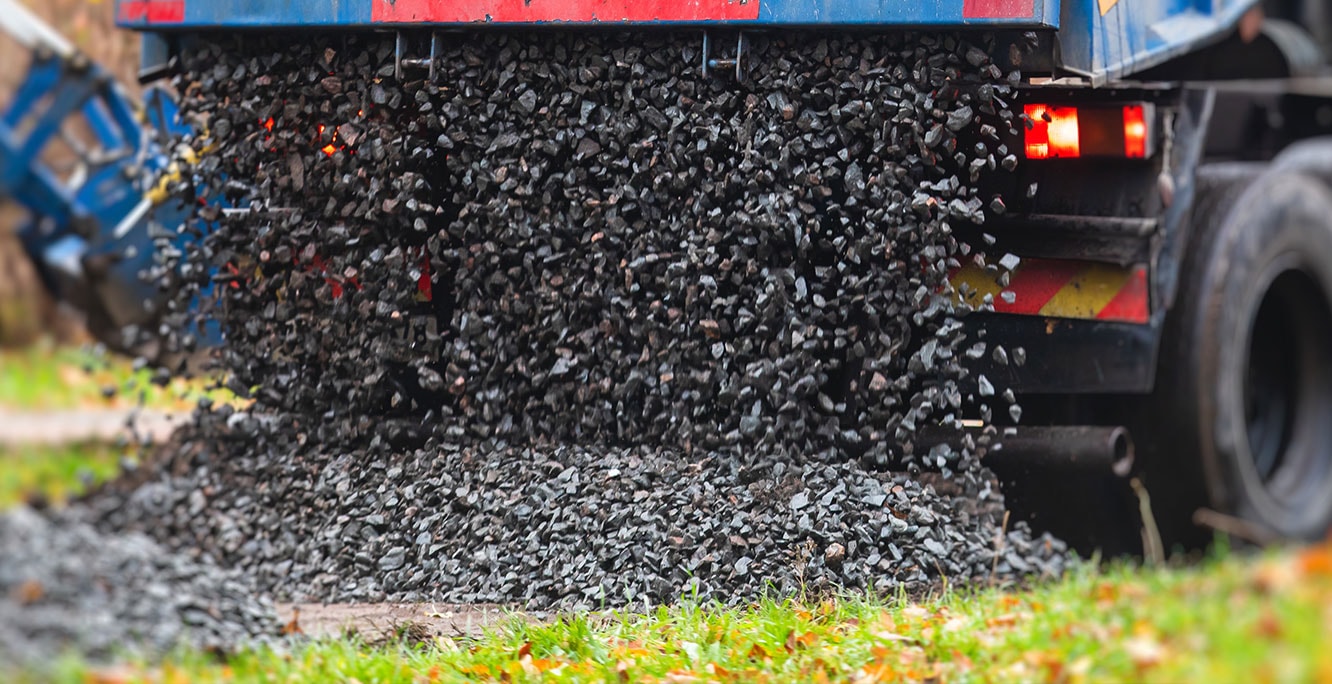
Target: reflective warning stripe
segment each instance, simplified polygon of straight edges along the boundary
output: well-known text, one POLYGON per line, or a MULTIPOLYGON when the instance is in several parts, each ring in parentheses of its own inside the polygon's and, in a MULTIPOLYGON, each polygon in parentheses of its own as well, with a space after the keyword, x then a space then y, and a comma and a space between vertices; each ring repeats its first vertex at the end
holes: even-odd
POLYGON ((974 306, 980 306, 986 294, 992 295, 995 312, 1063 318, 1084 319, 1145 323, 1150 317, 1149 295, 1146 266, 1140 265, 1125 267, 1088 261, 1026 258, 1012 273, 1008 287, 1001 287, 993 276, 971 263, 950 274, 950 282, 956 291, 964 284, 971 286, 966 301, 974 306))

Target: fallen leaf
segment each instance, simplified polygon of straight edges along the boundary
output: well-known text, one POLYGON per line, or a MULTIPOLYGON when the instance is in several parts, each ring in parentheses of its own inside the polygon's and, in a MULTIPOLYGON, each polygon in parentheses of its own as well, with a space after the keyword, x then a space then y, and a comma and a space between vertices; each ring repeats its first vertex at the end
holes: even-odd
POLYGON ((1255 625, 1255 631, 1258 636, 1270 639, 1278 639, 1283 635, 1284 631, 1280 621, 1274 612, 1269 608, 1263 611, 1255 625))
POLYGON ((859 683, 862 682, 885 682, 897 680, 895 669, 887 662, 877 661, 866 664, 853 676, 852 681, 859 683))
POLYGON ((492 677, 492 673, 489 667, 483 664, 478 663, 478 664, 463 666, 459 666, 458 669, 462 674, 488 678, 492 677))
POLYGON ((299 606, 293 606, 293 618, 282 626, 281 633, 284 635, 303 634, 304 633, 299 623, 300 611, 299 606))
POLYGON ((1308 575, 1327 577, 1332 575, 1332 547, 1325 545, 1308 548, 1300 554, 1298 563, 1301 572, 1308 575))
POLYGON ((1298 582, 1300 572, 1296 564, 1284 559, 1272 559, 1260 563, 1253 573, 1252 578, 1254 588, 1261 593, 1268 595, 1277 593, 1287 590, 1298 582))
POLYGON ((723 679, 731 679, 733 674, 721 666, 714 663, 708 663, 705 669, 710 674, 723 679))
POLYGON ((558 670, 565 664, 561 661, 552 659, 540 658, 533 659, 530 655, 526 655, 521 658, 519 662, 525 674, 532 677, 538 677, 544 673, 558 670))
POLYGON ((44 587, 38 580, 27 580, 18 585, 13 591, 14 600, 22 605, 31 605, 41 600, 44 596, 44 587))
POLYGON ((1125 650, 1134 664, 1140 671, 1145 670, 1160 664, 1165 659, 1166 651, 1163 645, 1153 637, 1144 635, 1132 637, 1125 642, 1125 650))

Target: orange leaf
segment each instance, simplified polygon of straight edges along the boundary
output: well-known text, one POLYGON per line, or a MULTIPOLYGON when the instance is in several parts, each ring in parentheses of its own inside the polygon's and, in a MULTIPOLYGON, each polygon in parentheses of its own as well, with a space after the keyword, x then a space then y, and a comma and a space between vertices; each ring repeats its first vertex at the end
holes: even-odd
POLYGON ((1265 610, 1258 620, 1255 626, 1255 631, 1259 636, 1271 639, 1279 639, 1282 635, 1284 631, 1280 621, 1270 608, 1265 610))
POLYGON ((1307 549, 1299 555, 1299 567, 1304 574, 1327 577, 1332 575, 1332 548, 1324 545, 1307 549))
POLYGON ((31 605, 41 600, 44 596, 45 591, 43 586, 38 580, 27 580, 16 587, 13 591, 14 599, 19 603, 23 605, 31 605))
POLYGON ((721 666, 714 663, 708 663, 705 668, 708 673, 724 680, 732 679, 733 677, 732 673, 721 666))
POLYGON ((889 663, 881 661, 875 661, 867 664, 861 668, 862 680, 873 682, 882 682, 897 680, 896 674, 893 668, 889 663))
POLYGON ((298 605, 293 608, 293 617, 290 621, 283 625, 281 632, 284 635, 303 634, 303 631, 299 623, 300 609, 298 605))
POLYGON ((492 675, 490 668, 483 664, 477 664, 459 667, 459 671, 464 674, 490 678, 492 675))
POLYGON ((762 645, 755 643, 748 652, 748 656, 751 660, 766 661, 770 659, 769 655, 762 645))
POLYGON ((533 659, 528 655, 522 657, 519 662, 524 673, 530 676, 537 676, 548 671, 556 669, 563 665, 563 662, 551 659, 541 658, 533 659))
POLYGON ((955 668, 964 672, 968 672, 973 669, 974 665, 972 660, 959 650, 953 649, 951 653, 950 664, 955 668))
POLYGON ((531 655, 532 646, 531 642, 525 642, 519 649, 517 654, 519 658, 531 655))

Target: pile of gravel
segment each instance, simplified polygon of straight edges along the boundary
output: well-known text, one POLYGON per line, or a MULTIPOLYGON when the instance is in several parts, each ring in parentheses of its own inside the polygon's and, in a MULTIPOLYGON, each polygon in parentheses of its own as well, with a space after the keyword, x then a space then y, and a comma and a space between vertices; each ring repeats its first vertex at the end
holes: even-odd
POLYGON ((21 507, 0 513, 0 662, 38 666, 67 651, 73 651, 98 660, 127 652, 160 654, 181 645, 224 650, 278 633, 278 623, 272 604, 258 597, 252 584, 240 573, 172 553, 142 534, 105 534, 78 519, 78 511, 49 516, 21 507))
POLYGON ((739 604, 763 595, 859 588, 885 594, 901 588, 918 591, 950 581, 1003 581, 1060 574, 1070 558, 1063 543, 1048 537, 1033 538, 1024 526, 1001 531, 1002 505, 986 481, 957 478, 939 481, 946 494, 912 476, 866 469, 857 461, 811 459, 793 451, 679 451, 655 448, 530 447, 501 449, 434 445, 405 455, 368 459, 359 451, 278 457, 282 433, 209 447, 199 446, 120 502, 104 498, 103 523, 118 529, 143 529, 173 547, 198 549, 221 565, 239 568, 279 599, 301 601, 422 601, 514 603, 528 609, 582 609, 605 606, 647 607, 691 596, 739 604), (256 441, 268 449, 245 448, 256 441))

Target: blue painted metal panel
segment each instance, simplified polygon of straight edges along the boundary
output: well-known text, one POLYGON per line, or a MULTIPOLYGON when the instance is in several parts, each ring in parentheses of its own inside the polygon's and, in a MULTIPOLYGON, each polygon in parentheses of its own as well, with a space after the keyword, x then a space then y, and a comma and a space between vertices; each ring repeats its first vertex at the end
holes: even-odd
POLYGON ((927 0, 896 2, 881 0, 819 0, 785 1, 761 0, 759 18, 756 23, 763 24, 816 25, 833 24, 837 25, 950 26, 993 26, 997 24, 1038 25, 1054 25, 1045 19, 1054 17, 1055 13, 1045 14, 1045 2, 1033 2, 1033 9, 1029 16, 1018 20, 987 18, 964 18, 963 13, 964 3, 960 0, 927 0))
POLYGON ((1154 66, 1225 35, 1246 11, 1259 4, 1258 0, 1084 0, 1080 2, 1067 2, 1062 13, 1060 37, 1063 64, 1067 69, 1087 75, 1099 84, 1154 66))
POLYGON ((355 26, 369 24, 371 19, 371 3, 367 0, 185 0, 184 25, 262 27, 281 25, 304 26, 355 26))
MULTIPOLYGON (((1064 0, 1032 0, 1030 19, 964 18, 964 6, 977 0, 758 0, 757 19, 719 22, 699 21, 667 22, 660 21, 616 22, 625 25, 645 24, 726 25, 736 27, 770 28, 808 26, 887 27, 907 26, 1000 28, 1007 27, 1058 29, 1061 67, 1103 83, 1160 63, 1223 35, 1257 0, 1064 0)), ((374 18, 393 13, 394 0, 116 0, 119 25, 142 30, 173 31, 208 28, 334 27, 363 28, 411 25, 469 27, 477 23, 455 22, 433 23, 418 19, 432 11, 466 15, 462 7, 481 7, 498 0, 413 0, 428 10, 422 15, 410 14, 394 23, 376 22, 374 18)), ((610 22, 569 22, 560 25, 606 24, 610 22)), ((528 4, 543 0, 523 0, 528 4)))

